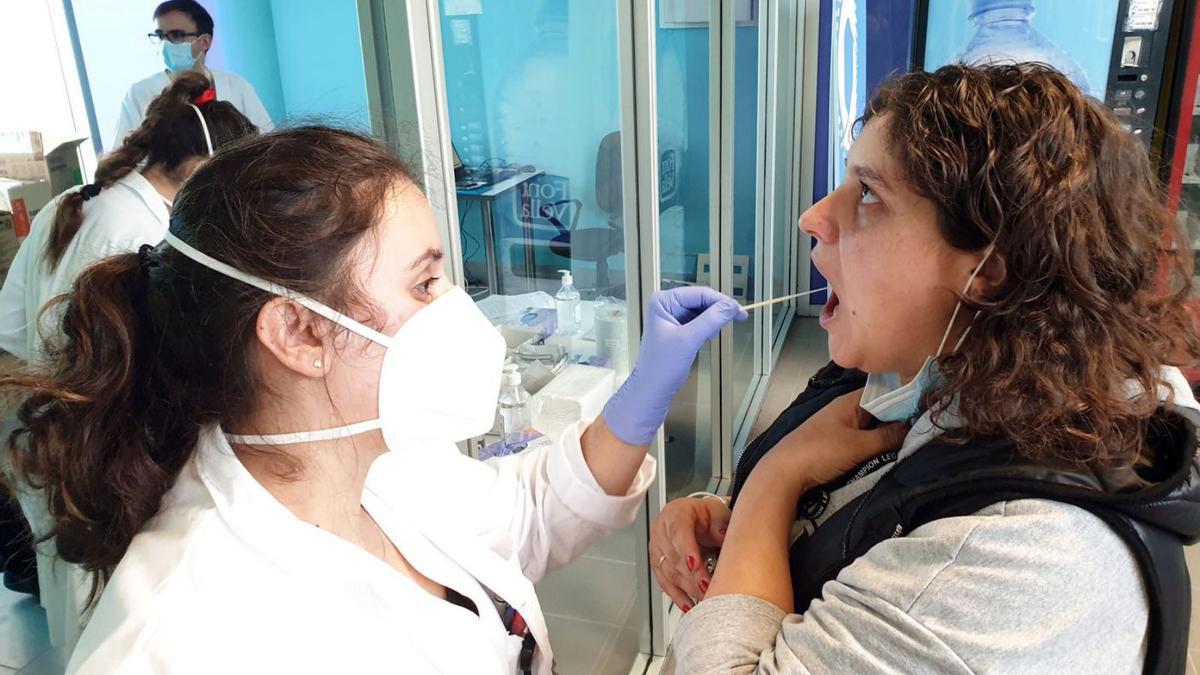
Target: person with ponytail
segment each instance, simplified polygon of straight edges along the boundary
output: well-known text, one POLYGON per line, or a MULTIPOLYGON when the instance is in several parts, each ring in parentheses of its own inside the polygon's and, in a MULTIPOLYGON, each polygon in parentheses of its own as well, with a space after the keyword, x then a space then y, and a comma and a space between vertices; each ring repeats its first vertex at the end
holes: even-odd
POLYGON ((50 320, 38 323, 39 312, 50 299, 67 291, 84 267, 106 256, 137 249, 141 244, 158 244, 166 230, 172 200, 181 184, 213 151, 257 131, 246 118, 228 102, 216 100, 210 82, 201 72, 182 73, 149 107, 147 116, 123 145, 100 162, 93 183, 63 193, 38 213, 12 264, 0 295, 0 348, 31 364, 37 362, 50 320))
MULTIPOLYGON (((209 82, 200 72, 181 75, 151 106, 143 124, 129 135, 129 142, 103 160, 97 170, 94 183, 64 192, 38 213, 13 262, 0 293, 0 348, 20 358, 33 373, 50 367, 45 355, 60 335, 57 309, 47 306, 53 298, 70 291, 80 274, 91 264, 113 254, 137 250, 140 245, 160 243, 166 231, 172 200, 183 182, 215 150, 255 132, 253 125, 229 103, 214 100, 209 82)), ((57 558, 54 540, 46 540, 37 545, 37 576, 41 602, 46 610, 52 644, 69 652, 79 637, 90 586, 85 572, 57 558)), ((42 536, 52 531, 53 519, 37 486, 18 486, 13 491, 33 532, 42 536)), ((14 411, 0 410, 0 429, 12 429, 14 411)))
POLYGON ((44 377, 0 378, 0 387, 28 392, 11 447, 16 481, 44 489, 60 555, 93 573, 98 600, 66 670, 70 673, 468 673, 552 675, 553 655, 533 582, 582 555, 598 539, 632 523, 653 480, 656 462, 646 452, 703 344, 744 312, 735 301, 710 289, 687 287, 652 295, 638 365, 596 420, 580 420, 538 447, 482 462, 461 454, 454 443, 487 432, 494 420, 505 342, 463 289, 445 282, 440 235, 416 173, 378 142, 351 132, 323 127, 301 127, 261 135, 216 154, 179 191, 164 242, 93 264, 62 301, 62 341, 50 351, 54 369, 44 377))

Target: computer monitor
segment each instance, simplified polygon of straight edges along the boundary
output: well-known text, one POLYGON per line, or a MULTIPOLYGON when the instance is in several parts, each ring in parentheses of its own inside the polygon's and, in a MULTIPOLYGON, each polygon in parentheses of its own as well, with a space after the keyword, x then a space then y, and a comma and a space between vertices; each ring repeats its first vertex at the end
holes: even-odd
POLYGON ((453 169, 456 181, 463 180, 467 172, 467 170, 456 148, 452 141, 453 169))

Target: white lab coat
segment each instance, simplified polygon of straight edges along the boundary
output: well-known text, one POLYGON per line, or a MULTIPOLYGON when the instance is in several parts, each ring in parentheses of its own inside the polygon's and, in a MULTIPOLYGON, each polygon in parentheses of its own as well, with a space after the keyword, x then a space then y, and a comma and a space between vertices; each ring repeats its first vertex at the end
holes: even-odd
MULTIPOLYGON (((108 147, 110 152, 122 144, 126 135, 140 125, 150 102, 161 94, 171 81, 168 71, 162 70, 132 85, 122 101, 118 123, 114 137, 108 147)), ((217 98, 231 103, 263 133, 270 131, 273 127, 270 117, 251 84, 236 74, 214 69, 206 69, 213 82, 217 98)))
POLYGON ((508 602, 523 615, 538 643, 533 672, 550 675, 553 656, 533 581, 582 554, 595 540, 632 522, 655 473, 655 461, 646 457, 627 496, 606 496, 588 469, 578 440, 582 423, 570 427, 556 445, 482 463, 459 454, 452 445, 391 452, 379 458, 369 471, 361 503, 411 564, 423 574, 473 600, 479 615, 428 594, 408 577, 355 546, 296 518, 253 479, 234 455, 218 426, 204 429, 197 451, 164 501, 161 511, 134 540, 114 573, 70 661, 67 673, 93 674, 126 673, 446 673, 479 675, 515 673, 520 640, 507 634, 485 588, 508 602))
MULTIPOLYGON (((37 363, 44 351, 37 320, 42 307, 52 298, 69 291, 84 268, 104 257, 137 250, 142 244, 157 244, 162 241, 169 223, 169 211, 164 199, 140 173, 133 171, 84 203, 82 225, 66 249, 57 266, 49 270, 44 258, 61 195, 45 206, 32 221, 30 233, 22 243, 13 261, 0 294, 0 348, 13 354, 28 363, 37 363)), ((43 326, 53 331, 55 312, 42 317, 43 326)))
MULTIPOLYGON (((82 225, 55 268, 50 270, 43 259, 61 196, 54 199, 38 213, 12 264, 0 294, 0 348, 35 366, 43 359, 44 349, 37 321, 42 308, 50 299, 69 291, 82 270, 103 257, 137 250, 143 244, 160 243, 168 226, 169 212, 164 199, 143 176, 135 170, 84 204, 82 225)), ((81 616, 90 590, 90 580, 82 570, 59 559, 52 540, 38 544, 37 559, 41 603, 45 609, 52 645, 69 652, 73 648, 82 630, 81 616)), ((42 534, 49 530, 51 524, 41 491, 27 491, 17 495, 24 513, 35 533, 42 534)), ((52 336, 57 329, 56 310, 41 315, 42 330, 52 336)), ((16 427, 15 410, 4 411, 5 420, 0 425, 6 432, 16 427)))

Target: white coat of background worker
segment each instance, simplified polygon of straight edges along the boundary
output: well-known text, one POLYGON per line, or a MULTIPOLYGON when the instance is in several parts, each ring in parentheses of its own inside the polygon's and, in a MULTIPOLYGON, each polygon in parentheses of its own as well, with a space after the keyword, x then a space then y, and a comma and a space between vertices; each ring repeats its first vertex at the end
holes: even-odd
POLYGON ((110 152, 123 143, 126 136, 140 125, 150 102, 160 95, 178 73, 194 70, 205 73, 213 84, 218 100, 231 102, 261 133, 273 129, 270 117, 251 84, 239 75, 207 67, 206 57, 214 38, 214 21, 206 9, 194 0, 169 0, 158 5, 153 15, 157 25, 156 30, 149 34, 150 39, 161 45, 165 69, 133 84, 123 99, 116 131, 106 150, 110 152))
MULTIPOLYGON (((137 139, 102 159, 93 183, 63 192, 38 213, 14 260, 0 292, 0 350, 17 356, 26 368, 36 372, 45 366, 47 354, 58 340, 58 315, 53 309, 53 299, 71 290, 78 277, 91 265, 111 255, 135 251, 142 245, 159 243, 167 230, 171 202, 182 184, 213 151, 256 132, 247 119, 227 102, 213 100, 209 80, 195 71, 177 79, 150 106, 146 118, 130 137, 137 139)), ((69 654, 81 634, 91 581, 83 569, 67 563, 57 555, 53 539, 37 544, 37 574, 40 604, 45 609, 51 644, 69 654)), ((14 490, 36 538, 51 528, 42 490, 14 490)), ((0 403, 0 439, 19 426, 15 411, 0 403)))

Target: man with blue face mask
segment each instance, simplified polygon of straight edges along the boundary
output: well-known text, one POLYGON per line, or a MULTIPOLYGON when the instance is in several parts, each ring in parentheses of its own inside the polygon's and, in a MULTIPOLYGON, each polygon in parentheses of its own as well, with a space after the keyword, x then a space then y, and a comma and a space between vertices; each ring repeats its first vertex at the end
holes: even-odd
POLYGON ((121 145, 128 133, 140 125, 149 103, 168 86, 177 73, 195 70, 205 73, 214 85, 217 99, 230 102, 263 133, 273 128, 270 118, 251 84, 236 74, 208 68, 205 62, 214 37, 214 22, 209 12, 195 0, 169 0, 158 5, 153 15, 157 28, 147 35, 153 43, 160 46, 164 69, 132 85, 123 99, 117 129, 106 150, 111 151, 121 145))

